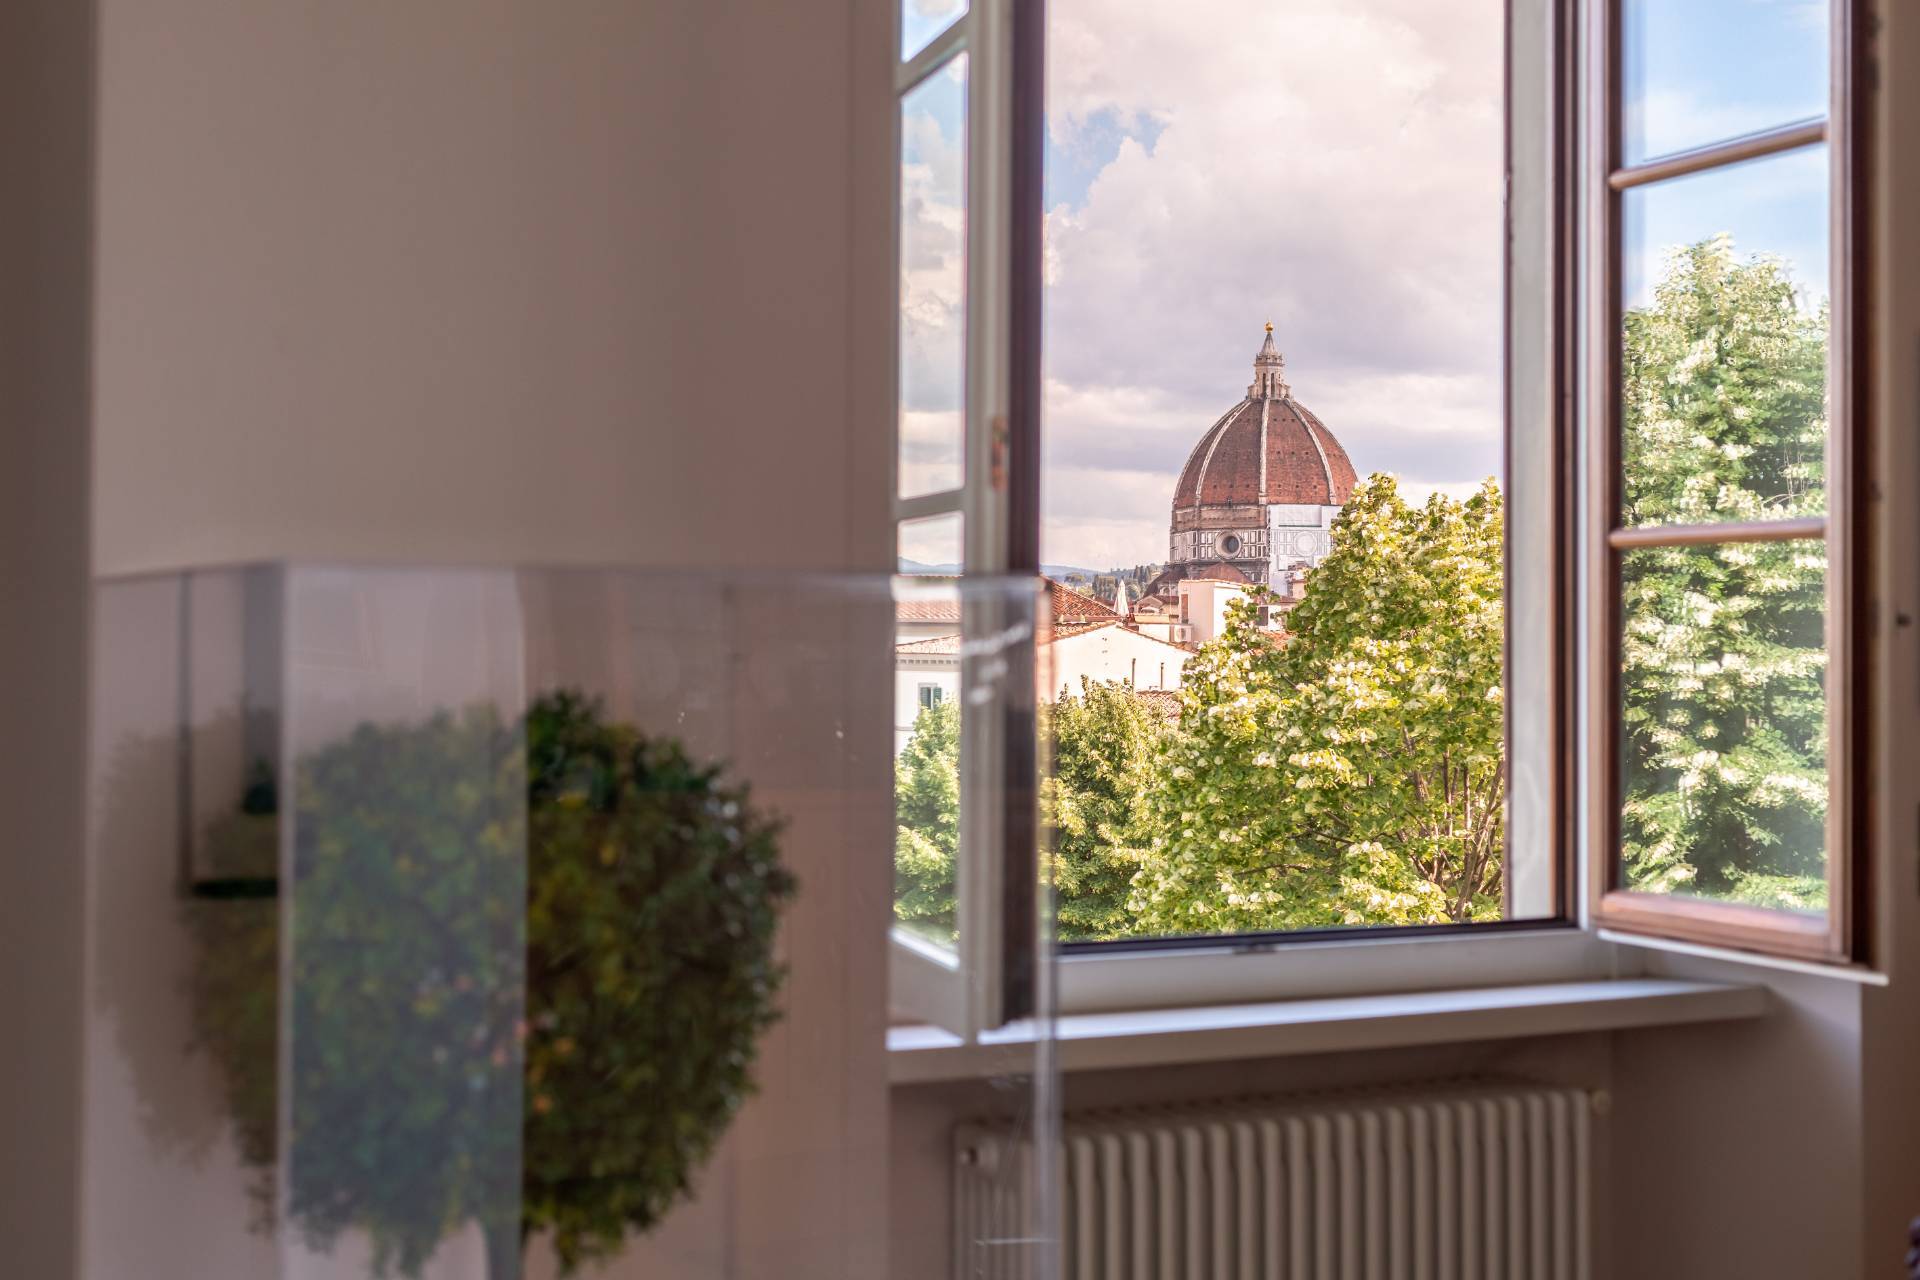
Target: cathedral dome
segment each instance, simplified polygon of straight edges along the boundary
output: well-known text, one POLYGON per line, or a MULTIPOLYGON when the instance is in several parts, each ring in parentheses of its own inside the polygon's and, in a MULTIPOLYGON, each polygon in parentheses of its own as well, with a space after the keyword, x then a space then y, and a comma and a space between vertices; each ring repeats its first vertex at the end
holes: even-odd
POLYGON ((1269 323, 1264 343, 1254 362, 1254 380, 1244 398, 1217 421, 1198 441, 1179 477, 1172 503, 1178 526, 1182 515, 1199 516, 1202 508, 1290 504, 1338 507, 1346 502, 1358 479, 1344 448, 1314 414, 1294 399, 1284 376, 1284 361, 1276 348, 1269 323))

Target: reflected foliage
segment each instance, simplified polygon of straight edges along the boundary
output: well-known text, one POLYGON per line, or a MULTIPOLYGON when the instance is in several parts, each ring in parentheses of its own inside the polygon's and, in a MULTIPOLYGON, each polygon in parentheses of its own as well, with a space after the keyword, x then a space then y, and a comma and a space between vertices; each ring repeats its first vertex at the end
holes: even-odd
POLYGON ((1622 338, 1623 522, 1632 525, 1744 521, 1818 514, 1824 509, 1826 316, 1801 310, 1783 263, 1772 258, 1739 261, 1730 237, 1720 236, 1672 254, 1651 306, 1625 313, 1622 338))
MULTIPOLYGON (((759 1035, 772 1023, 783 973, 772 952, 779 916, 796 887, 778 862, 777 827, 719 767, 693 762, 679 745, 603 719, 595 705, 565 693, 537 702, 523 724, 506 724, 489 708, 400 727, 367 725, 299 762, 290 910, 293 933, 283 988, 292 993, 287 1215, 311 1244, 324 1249, 349 1228, 368 1233, 379 1274, 417 1275, 443 1238, 471 1221, 485 1229, 492 1280, 517 1276, 524 1239, 547 1232, 566 1272, 656 1224, 680 1197, 749 1092, 759 1035)), ((244 1157, 269 1180, 279 1148, 275 1096, 279 912, 274 904, 208 902, 193 905, 200 952, 193 991, 197 1033, 221 1063, 244 1157)), ((209 835, 217 871, 249 875, 271 866, 272 795, 209 835)))
MULTIPOLYGON (((1635 889, 1696 894, 1794 909, 1823 910, 1826 789, 1823 609, 1825 554, 1820 543, 1787 541, 1641 550, 1624 555, 1621 569, 1623 726, 1621 843, 1626 883, 1635 889)), ((1624 512, 1630 524, 1694 523, 1787 518, 1824 510, 1826 316, 1801 307, 1783 265, 1769 258, 1739 259, 1729 238, 1717 237, 1673 254, 1651 306, 1623 317, 1624 512)))

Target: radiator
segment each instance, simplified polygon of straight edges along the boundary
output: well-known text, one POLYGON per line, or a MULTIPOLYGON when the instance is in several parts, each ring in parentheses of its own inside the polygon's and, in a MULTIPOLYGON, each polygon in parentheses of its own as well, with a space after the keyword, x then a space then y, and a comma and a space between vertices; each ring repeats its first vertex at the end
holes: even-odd
POLYGON ((1411 1091, 1239 1101, 1068 1116, 1048 1160, 1036 1161, 1031 1137, 1004 1124, 967 1124, 956 1130, 955 1280, 1235 1280, 1582 1280, 1589 1275, 1590 1096, 1586 1091, 1512 1084, 1456 1084, 1411 1091), (1050 1177, 1059 1191, 1058 1226, 1038 1226, 1032 1182, 1050 1177), (1035 1244, 1043 1230, 1058 1230, 1058 1252, 1035 1244))

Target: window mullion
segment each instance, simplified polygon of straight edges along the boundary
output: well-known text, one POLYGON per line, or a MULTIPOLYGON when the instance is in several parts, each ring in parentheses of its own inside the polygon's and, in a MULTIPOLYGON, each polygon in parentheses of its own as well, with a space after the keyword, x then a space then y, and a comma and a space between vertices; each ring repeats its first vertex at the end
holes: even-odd
POLYGON ((1742 137, 1615 170, 1609 176, 1608 185, 1615 191, 1706 171, 1825 142, 1829 133, 1827 121, 1823 119, 1799 123, 1742 137))

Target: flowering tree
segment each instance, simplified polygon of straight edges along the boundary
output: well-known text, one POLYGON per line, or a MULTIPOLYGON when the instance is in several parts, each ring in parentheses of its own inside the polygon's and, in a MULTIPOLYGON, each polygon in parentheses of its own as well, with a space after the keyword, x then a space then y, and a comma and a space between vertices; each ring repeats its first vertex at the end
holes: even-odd
POLYGON ((1168 934, 1296 929, 1316 926, 1453 922, 1497 918, 1500 908, 1505 792, 1502 690, 1502 503, 1492 480, 1463 503, 1436 494, 1421 508, 1404 503, 1391 476, 1374 475, 1355 490, 1335 524, 1331 552, 1313 573, 1282 637, 1258 629, 1251 605, 1236 608, 1223 635, 1202 648, 1185 670, 1180 727, 1160 761, 1149 803, 1156 829, 1129 899, 1140 931, 1168 934))
MULTIPOLYGON (((1626 553, 1621 570, 1623 742, 1622 852, 1628 883, 1635 888, 1696 893, 1787 907, 1824 908, 1825 727, 1823 626, 1824 548, 1815 540, 1652 548, 1626 553)), ((1824 513, 1825 314, 1801 309, 1792 283, 1778 261, 1740 260, 1724 235, 1674 253, 1649 306, 1626 313, 1623 326, 1623 520, 1629 524, 1709 523, 1786 518, 1824 513)))
POLYGON ((1165 720, 1124 682, 1083 681, 1079 696, 1062 696, 1049 711, 1054 757, 1053 775, 1046 784, 1047 812, 1054 834, 1053 868, 1057 908, 1056 935, 1063 941, 1105 940, 1129 935, 1135 923, 1128 909, 1131 880, 1143 861, 1150 817, 1149 801, 1157 760, 1172 730, 1165 720))
POLYGON ((955 870, 959 836, 960 792, 959 764, 961 717, 958 702, 944 701, 920 709, 908 742, 895 763, 896 844, 895 849, 895 919, 917 932, 951 942, 957 927, 955 870))

